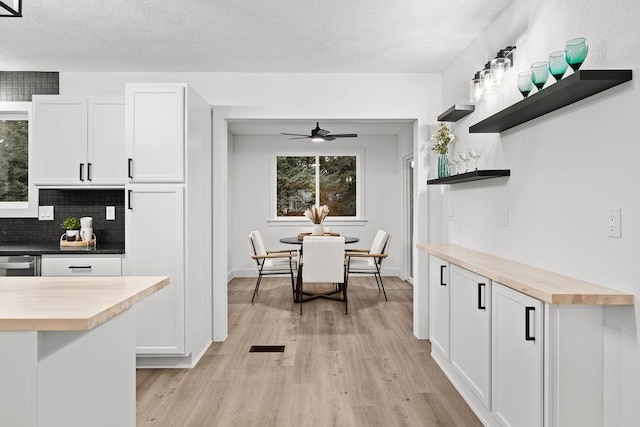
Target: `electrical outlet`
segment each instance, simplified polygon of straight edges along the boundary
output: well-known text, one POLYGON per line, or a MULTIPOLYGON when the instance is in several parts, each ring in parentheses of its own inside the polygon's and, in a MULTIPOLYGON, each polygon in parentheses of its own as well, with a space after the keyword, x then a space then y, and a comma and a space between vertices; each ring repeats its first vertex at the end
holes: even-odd
POLYGON ((501 217, 501 225, 504 227, 509 227, 510 218, 509 209, 510 208, 502 208, 501 217))
POLYGON ((52 206, 39 206, 38 209, 38 220, 43 221, 50 221, 54 220, 54 207, 52 206))
POLYGON ((454 209, 453 205, 450 205, 448 208, 447 213, 447 217, 449 221, 453 221, 454 219, 454 209))
POLYGON ((106 206, 106 220, 110 221, 115 220, 115 206, 106 206))
POLYGON ((621 208, 611 208, 613 209, 608 209, 607 214, 607 236, 614 238, 621 238, 621 208))

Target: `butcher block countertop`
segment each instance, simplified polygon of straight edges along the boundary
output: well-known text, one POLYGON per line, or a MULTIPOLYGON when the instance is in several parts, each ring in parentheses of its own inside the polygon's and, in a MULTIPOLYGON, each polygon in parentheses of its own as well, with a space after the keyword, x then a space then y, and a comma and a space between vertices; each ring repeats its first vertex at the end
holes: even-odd
POLYGON ((88 330, 116 316, 130 307, 169 284, 169 277, 1 277, 0 282, 0 331, 41 331, 88 330))
POLYGON ((529 266, 502 258, 451 244, 423 244, 417 243, 417 247, 421 250, 493 280, 529 296, 551 304, 564 305, 633 305, 635 296, 588 282, 529 266))

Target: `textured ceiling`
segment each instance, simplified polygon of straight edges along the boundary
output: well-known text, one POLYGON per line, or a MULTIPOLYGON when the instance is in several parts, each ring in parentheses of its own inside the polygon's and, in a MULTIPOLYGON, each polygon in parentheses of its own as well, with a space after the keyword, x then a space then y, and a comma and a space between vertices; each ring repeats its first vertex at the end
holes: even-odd
POLYGON ((0 18, 0 70, 93 71, 186 71, 251 72, 440 72, 504 9, 510 0, 189 0, 23 0, 23 18, 0 18))

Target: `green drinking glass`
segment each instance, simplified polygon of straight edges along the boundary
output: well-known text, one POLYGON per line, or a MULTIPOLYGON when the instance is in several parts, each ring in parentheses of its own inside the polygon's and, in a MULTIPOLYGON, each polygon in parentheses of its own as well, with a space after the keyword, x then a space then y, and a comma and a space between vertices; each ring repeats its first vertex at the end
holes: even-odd
POLYGON ((588 51, 588 47, 587 42, 585 38, 579 37, 570 40, 566 42, 565 49, 565 58, 567 63, 575 72, 579 70, 585 59, 587 55, 588 51))
POLYGON ((557 51, 550 53, 548 60, 549 66, 549 72, 555 79, 557 81, 561 80, 566 71, 568 67, 565 57, 565 51, 557 51))
POLYGON ((528 96, 533 87, 533 83, 531 77, 531 71, 526 71, 524 72, 519 72, 517 82, 517 87, 520 92, 525 99, 528 96))
POLYGON ((547 81, 549 74, 548 61, 540 61, 532 64, 530 71, 531 71, 531 80, 540 92, 547 81))

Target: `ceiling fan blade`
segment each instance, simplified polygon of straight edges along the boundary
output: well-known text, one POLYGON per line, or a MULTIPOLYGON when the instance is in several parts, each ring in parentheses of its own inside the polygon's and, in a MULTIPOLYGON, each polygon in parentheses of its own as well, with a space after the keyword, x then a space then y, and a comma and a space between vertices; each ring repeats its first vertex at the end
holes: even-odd
POLYGON ((328 135, 324 137, 324 141, 332 141, 336 139, 333 135, 328 135))
POLYGON ((307 136, 300 136, 302 137, 297 137, 289 138, 289 140, 304 139, 308 139, 311 137, 307 136))
POLYGON ((301 134, 285 133, 280 133, 281 135, 294 136, 307 137, 307 138, 310 136, 301 134))
POLYGON ((331 136, 335 138, 349 138, 356 137, 359 135, 355 134, 333 134, 329 136, 331 136))
POLYGON ((323 137, 327 136, 327 135, 331 132, 323 129, 317 129, 316 128, 315 133, 323 137))

